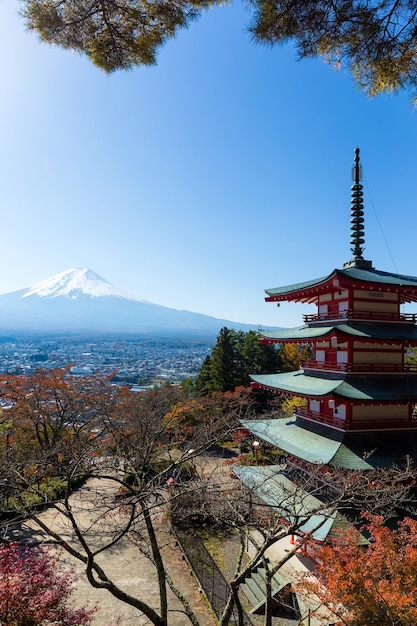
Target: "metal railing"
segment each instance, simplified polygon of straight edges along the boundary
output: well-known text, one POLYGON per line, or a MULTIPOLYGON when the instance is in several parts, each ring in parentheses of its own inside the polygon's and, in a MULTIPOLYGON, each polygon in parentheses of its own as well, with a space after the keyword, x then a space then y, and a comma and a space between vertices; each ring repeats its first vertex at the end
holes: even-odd
POLYGON ((379 363, 358 363, 354 364, 350 363, 340 363, 328 361, 318 361, 313 359, 309 359, 301 362, 302 369, 321 370, 343 372, 379 372, 377 373, 385 372, 390 373, 413 372, 417 372, 417 364, 409 364, 379 363))
POLYGON ((357 311, 350 309, 349 310, 324 313, 306 314, 302 316, 305 323, 317 321, 324 321, 350 319, 369 321, 400 321, 415 324, 417 320, 417 314, 407 313, 397 313, 370 311, 357 311))
MULTIPOLYGON (((196 533, 176 530, 175 533, 183 551, 209 602, 217 618, 220 619, 231 591, 230 587, 216 563, 211 556, 200 537, 196 533)), ((236 606, 235 606, 229 623, 234 624, 238 623, 236 606)), ((253 626, 253 623, 245 611, 244 614, 244 626, 253 626)))

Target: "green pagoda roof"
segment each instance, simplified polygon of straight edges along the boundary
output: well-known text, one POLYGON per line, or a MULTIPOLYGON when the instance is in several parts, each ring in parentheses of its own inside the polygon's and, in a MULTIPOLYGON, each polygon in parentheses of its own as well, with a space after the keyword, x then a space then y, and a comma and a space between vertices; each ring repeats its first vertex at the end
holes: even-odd
MULTIPOLYGON (((284 473, 282 466, 235 466, 233 470, 237 477, 268 506, 276 509, 279 514, 291 523, 299 517, 301 524, 298 532, 305 534, 311 533, 315 540, 323 541, 336 535, 339 529, 346 529, 350 524, 346 517, 331 507, 327 507, 324 503, 301 487, 292 482, 284 473)), ((368 543, 361 535, 361 543, 368 543)))
POLYGON ((364 374, 334 374, 323 372, 312 372, 306 373, 302 370, 266 375, 251 375, 252 381, 261 387, 275 391, 285 392, 301 396, 308 396, 313 398, 326 397, 330 396, 344 398, 351 400, 370 402, 374 401, 383 402, 402 402, 417 401, 417 374, 402 373, 397 375, 387 374, 368 375, 364 374))
POLYGON ((296 420, 292 417, 288 418, 265 420, 241 420, 242 426, 253 434, 255 438, 258 438, 296 457, 315 464, 324 464, 330 462, 340 447, 343 437, 343 433, 335 430, 323 428, 317 432, 313 432, 308 429, 301 428, 296 424, 296 420))
POLYGON ((417 446, 417 435, 414 431, 391 432, 344 433, 294 417, 268 420, 241 420, 242 426, 249 431, 256 437, 274 446, 295 457, 314 464, 326 464, 331 463, 343 469, 356 470, 367 470, 404 463, 408 455, 415 459, 417 446))
POLYGON ((390 341, 402 341, 417 342, 417 326, 408 324, 398 324, 355 322, 337 322, 330 325, 308 327, 307 325, 292 328, 288 328, 269 330, 263 330, 259 331, 260 335, 264 338, 271 341, 307 341, 315 339, 323 339, 334 334, 350 336, 350 337, 364 339, 390 341))
POLYGON ((388 285, 402 290, 414 292, 415 297, 410 298, 413 300, 417 297, 417 277, 386 272, 370 268, 351 267, 344 269, 334 269, 331 273, 326 276, 303 282, 276 288, 266 289, 265 291, 270 297, 279 296, 287 296, 319 287, 337 278, 343 282, 343 279, 347 279, 349 283, 357 281, 361 283, 372 283, 380 285, 388 285))
POLYGON ((271 296, 278 295, 282 295, 300 291, 316 286, 323 284, 327 282, 334 276, 337 271, 335 269, 332 273, 327 276, 303 282, 285 286, 275 288, 265 289, 266 293, 271 296))

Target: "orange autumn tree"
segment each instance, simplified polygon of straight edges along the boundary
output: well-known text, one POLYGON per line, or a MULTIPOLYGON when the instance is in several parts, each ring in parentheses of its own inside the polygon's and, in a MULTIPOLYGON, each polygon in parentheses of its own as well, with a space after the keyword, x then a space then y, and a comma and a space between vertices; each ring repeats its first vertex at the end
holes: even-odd
POLYGON ((279 353, 281 361, 281 371, 294 371, 299 369, 304 361, 312 358, 313 354, 311 346, 307 344, 301 344, 285 343, 280 346, 279 353))
POLYGON ((417 622, 417 521, 407 518, 400 522, 395 530, 388 529, 381 516, 365 514, 366 522, 360 532, 369 538, 369 544, 365 547, 361 541, 358 531, 352 528, 344 532, 330 545, 316 545, 313 549, 315 557, 320 563, 315 573, 318 582, 307 581, 301 584, 301 589, 315 594, 319 599, 334 615, 334 624, 350 626, 415 626, 417 622))
MULTIPOLYGON (((21 493, 44 500, 47 496, 46 487, 52 483, 50 497, 56 496, 58 484, 63 488, 69 481, 73 484, 88 473, 88 465, 93 453, 99 445, 99 438, 91 439, 93 428, 103 433, 113 411, 116 398, 106 379, 92 376, 79 379, 70 375, 70 368, 40 369, 25 375, 3 375, 0 382, 0 394, 9 406, 0 415, 0 466, 2 470, 1 480, 7 485, 8 502, 17 507, 16 497, 22 505, 21 493)), ((0 509, 4 502, 0 501, 0 509)))
POLYGON ((174 404, 164 417, 165 426, 172 431, 177 430, 181 433, 188 432, 193 439, 197 438, 200 444, 223 437, 240 426, 238 419, 252 417, 255 409, 255 398, 250 387, 236 387, 234 391, 220 392, 213 392, 208 396, 203 396, 180 398, 178 402, 174 404))

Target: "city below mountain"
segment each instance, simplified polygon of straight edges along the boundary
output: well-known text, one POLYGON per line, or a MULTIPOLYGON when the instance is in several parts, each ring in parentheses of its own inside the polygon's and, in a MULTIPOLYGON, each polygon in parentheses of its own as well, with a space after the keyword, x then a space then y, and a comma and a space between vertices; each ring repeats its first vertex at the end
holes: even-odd
POLYGON ((89 269, 71 269, 21 290, 0 295, 0 333, 26 332, 47 334, 92 332, 109 333, 147 333, 178 335, 217 335, 220 329, 225 326, 245 331, 256 330, 258 326, 238 323, 184 310, 178 310, 135 298, 125 293, 89 269))

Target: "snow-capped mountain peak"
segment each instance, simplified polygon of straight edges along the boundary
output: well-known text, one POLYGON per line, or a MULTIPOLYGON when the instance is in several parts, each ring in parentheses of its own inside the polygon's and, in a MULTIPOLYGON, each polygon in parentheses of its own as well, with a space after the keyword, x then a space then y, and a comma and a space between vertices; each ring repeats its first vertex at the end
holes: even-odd
POLYGON ((21 298, 27 298, 31 296, 37 296, 43 298, 55 298, 61 296, 72 299, 76 299, 83 296, 98 297, 114 297, 132 300, 139 300, 124 292, 88 268, 71 268, 42 281, 29 286, 21 296, 21 298))
POLYGON ((216 336, 221 327, 227 326, 244 330, 254 330, 253 326, 238 324, 198 313, 171 308, 136 298, 124 292, 91 270, 85 268, 67 270, 24 289, 0 295, 0 329, 2 333, 18 333, 23 332, 54 334, 71 333, 124 333, 133 334, 156 333, 173 336, 216 336))

